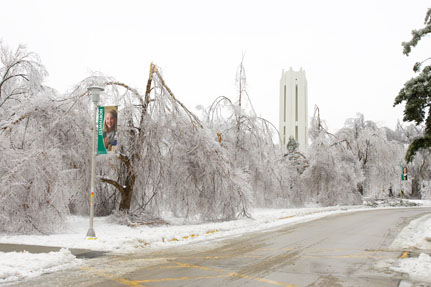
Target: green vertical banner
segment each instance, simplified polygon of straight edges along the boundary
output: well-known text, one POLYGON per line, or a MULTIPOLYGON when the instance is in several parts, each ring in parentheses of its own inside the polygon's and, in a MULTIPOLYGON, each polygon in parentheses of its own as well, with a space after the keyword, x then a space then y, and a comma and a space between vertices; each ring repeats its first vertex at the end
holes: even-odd
POLYGON ((98 123, 97 142, 97 154, 107 154, 107 150, 106 150, 103 139, 103 124, 105 120, 105 107, 98 107, 98 123))
POLYGON ((406 181, 408 180, 408 176, 407 167, 402 167, 401 179, 402 181, 406 181))
POLYGON ((117 114, 118 106, 106 106, 104 107, 98 107, 98 129, 97 150, 97 154, 102 154, 113 153, 117 148, 117 139, 116 135, 117 129, 117 114))
POLYGON ((403 167, 402 169, 401 176, 401 180, 407 180, 407 167, 403 167))

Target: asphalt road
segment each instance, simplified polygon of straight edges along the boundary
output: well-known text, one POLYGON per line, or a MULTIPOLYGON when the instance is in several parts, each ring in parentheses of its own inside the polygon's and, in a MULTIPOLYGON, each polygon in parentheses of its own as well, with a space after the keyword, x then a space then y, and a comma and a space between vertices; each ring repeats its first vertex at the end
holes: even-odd
POLYGON ((106 256, 89 260, 86 265, 76 269, 44 275, 36 279, 24 281, 14 285, 21 286, 137 286, 157 287, 188 286, 270 286, 326 286, 330 287, 345 286, 399 286, 401 280, 406 278, 401 274, 395 273, 385 270, 377 270, 374 265, 380 260, 399 258, 404 250, 389 250, 388 247, 394 238, 409 221, 430 212, 431 208, 406 208, 399 209, 371 210, 330 216, 309 222, 284 226, 260 232, 251 233, 236 237, 156 251, 147 250, 141 253, 125 256, 106 256))

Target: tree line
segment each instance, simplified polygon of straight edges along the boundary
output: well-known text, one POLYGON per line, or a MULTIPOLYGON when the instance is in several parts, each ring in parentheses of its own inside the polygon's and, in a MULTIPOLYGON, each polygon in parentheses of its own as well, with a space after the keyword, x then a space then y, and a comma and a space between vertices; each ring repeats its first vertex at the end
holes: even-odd
MULTIPOLYGON (((270 122, 257 116, 249 99, 244 64, 240 63, 236 76, 237 90, 233 97, 218 97, 209 108, 200 107, 200 116, 189 110, 168 86, 159 67, 151 63, 149 76, 144 91, 103 75, 96 75, 83 79, 71 91, 61 93, 43 83, 47 72, 37 55, 21 45, 15 51, 0 42, 0 197, 0 232, 17 233, 50 233, 71 214, 87 215, 89 211, 89 198, 92 121, 92 104, 87 92, 88 86, 97 85, 105 89, 101 104, 119 105, 118 132, 118 148, 115 154, 97 156, 95 214, 100 216, 118 212, 125 217, 133 215, 152 217, 169 214, 193 222, 230 220, 250 215, 254 207, 279 208, 297 207, 312 203, 324 206, 360 204, 364 197, 387 198, 389 187, 396 194, 403 190, 407 196, 418 198, 431 198, 431 156, 428 146, 430 115, 425 118, 424 108, 429 107, 429 81, 425 81, 430 69, 424 68, 416 80, 408 81, 396 99, 395 105, 407 100, 404 121, 416 121, 410 125, 399 124, 395 130, 378 126, 360 114, 346 121, 344 127, 335 133, 328 132, 317 106, 308 132, 312 143, 303 153, 299 152, 297 143, 291 138, 286 147, 273 142, 278 132, 270 122), (401 183, 401 169, 404 165, 408 167, 410 181, 401 183)), ((429 11, 425 23, 429 26, 429 11)), ((412 42, 405 47, 416 45, 412 42)))

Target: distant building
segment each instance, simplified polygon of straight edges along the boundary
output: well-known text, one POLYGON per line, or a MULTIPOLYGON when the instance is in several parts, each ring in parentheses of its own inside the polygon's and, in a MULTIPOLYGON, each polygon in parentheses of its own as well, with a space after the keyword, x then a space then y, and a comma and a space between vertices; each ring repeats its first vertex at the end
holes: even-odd
POLYGON ((305 150, 308 144, 308 101, 307 82, 305 72, 302 68, 298 72, 293 71, 291 67, 288 71, 282 71, 282 76, 280 82, 280 98, 279 121, 279 130, 281 137, 281 143, 285 148, 291 136, 299 143, 299 150, 305 150))

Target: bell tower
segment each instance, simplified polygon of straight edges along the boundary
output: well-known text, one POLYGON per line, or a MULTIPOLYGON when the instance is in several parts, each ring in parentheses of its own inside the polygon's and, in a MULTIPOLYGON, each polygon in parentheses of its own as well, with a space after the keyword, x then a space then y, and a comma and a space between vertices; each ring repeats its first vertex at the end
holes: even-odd
POLYGON ((291 67, 287 72, 283 70, 280 82, 280 93, 279 126, 279 130, 281 137, 281 145, 286 147, 290 137, 293 137, 299 144, 299 150, 304 151, 308 144, 308 101, 307 82, 305 72, 302 68, 298 71, 293 71, 291 67))

